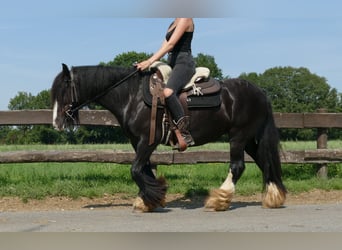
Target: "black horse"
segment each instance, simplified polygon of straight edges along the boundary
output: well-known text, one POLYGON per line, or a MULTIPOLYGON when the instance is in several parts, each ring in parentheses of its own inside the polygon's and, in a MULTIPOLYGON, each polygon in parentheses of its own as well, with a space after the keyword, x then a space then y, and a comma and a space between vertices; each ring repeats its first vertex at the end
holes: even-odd
MULTIPOLYGON (((159 206, 165 206, 165 197, 167 189, 166 181, 162 177, 157 178, 152 170, 156 167, 150 160, 151 155, 161 141, 162 133, 162 122, 164 110, 158 108, 157 113, 155 143, 150 145, 149 141, 151 108, 143 101, 143 83, 149 81, 151 72, 138 72, 133 68, 94 66, 82 66, 69 68, 63 64, 63 70, 55 78, 51 91, 51 95, 53 107, 53 124, 56 129, 62 129, 69 125, 73 125, 77 119, 79 107, 94 101, 113 113, 119 122, 125 134, 129 139, 135 151, 136 155, 131 167, 131 175, 139 188, 138 196, 133 205, 135 209, 145 212, 150 211, 159 206)), ((275 125, 270 102, 262 90, 248 81, 240 79, 227 79, 222 82, 220 95, 222 102, 220 106, 216 108, 191 109, 187 112, 190 116, 191 133, 197 146, 216 140, 224 134, 228 134, 230 145, 230 166, 227 177, 220 188, 212 190, 205 203, 206 209, 215 211, 226 210, 229 206, 235 190, 235 186, 245 169, 244 151, 253 158, 263 174, 264 188, 263 207, 275 208, 283 206, 286 195, 286 190, 282 182, 278 132, 275 125)))

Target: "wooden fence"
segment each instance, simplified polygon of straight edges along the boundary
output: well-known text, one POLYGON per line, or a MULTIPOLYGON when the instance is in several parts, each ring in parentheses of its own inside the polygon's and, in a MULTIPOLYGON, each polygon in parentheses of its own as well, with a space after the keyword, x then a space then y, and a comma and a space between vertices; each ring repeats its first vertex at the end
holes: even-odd
MULTIPOLYGON (((318 110, 317 113, 274 113, 275 121, 278 128, 317 128, 317 150, 283 151, 280 160, 284 163, 315 163, 319 164, 319 175, 323 177, 327 174, 326 164, 342 162, 342 149, 327 149, 327 128, 342 128, 342 113, 327 113, 322 110, 318 110)), ((102 162, 131 163, 134 157, 134 153, 130 152, 113 150, 83 150, 51 151, 26 151, 0 152, 0 163, 44 162, 102 162)), ((229 152, 223 151, 189 151, 181 153, 170 151, 166 152, 155 152, 152 156, 152 160, 158 164, 193 163, 229 162, 229 152)), ((22 111, 0 111, 0 125, 40 125, 52 123, 52 110, 24 110, 22 111)), ((105 110, 80 110, 80 123, 83 125, 94 125, 119 126, 117 119, 109 112, 105 110)), ((246 163, 254 161, 246 154, 246 163)))

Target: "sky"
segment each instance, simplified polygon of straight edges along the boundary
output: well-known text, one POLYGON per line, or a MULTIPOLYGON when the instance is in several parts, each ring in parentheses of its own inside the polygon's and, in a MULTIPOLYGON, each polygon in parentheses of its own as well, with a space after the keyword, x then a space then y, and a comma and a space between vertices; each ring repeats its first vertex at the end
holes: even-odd
POLYGON ((201 53, 213 56, 224 76, 237 77, 242 73, 262 73, 269 68, 290 66, 295 67, 306 67, 313 73, 325 78, 331 87, 342 93, 342 1, 338 0, 239 0, 196 0, 127 0, 123 1, 105 0, 92 1, 88 0, 60 0, 56 1, 40 0, 13 0, 2 2, 0 10, 0 110, 7 110, 10 99, 14 97, 20 92, 26 92, 35 95, 50 88, 55 77, 62 69, 62 62, 70 66, 85 65, 92 65, 113 60, 117 55, 130 51, 152 53, 158 50, 165 36, 166 29, 175 17, 194 17, 195 31, 192 46, 194 56, 201 53))

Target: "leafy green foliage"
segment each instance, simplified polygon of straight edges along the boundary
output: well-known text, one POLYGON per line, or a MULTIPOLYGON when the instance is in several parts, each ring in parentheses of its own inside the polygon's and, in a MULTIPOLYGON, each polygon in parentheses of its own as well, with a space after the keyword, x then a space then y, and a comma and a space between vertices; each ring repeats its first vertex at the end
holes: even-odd
MULTIPOLYGON (((267 70, 261 74, 252 73, 246 74, 241 74, 240 78, 246 79, 254 83, 264 89, 269 98, 271 99, 274 112, 303 113, 304 112, 316 112, 318 109, 323 108, 330 112, 339 112, 341 109, 341 98, 339 97, 336 89, 331 89, 325 78, 312 73, 307 69, 302 67, 298 68, 288 67, 276 67, 267 70)), ((312 129, 282 129, 281 134, 283 140, 308 140, 313 139, 316 134, 316 131, 312 129)), ((337 138, 342 135, 339 130, 331 130, 330 133, 331 138, 337 138)))
MULTIPOLYGON (((0 140, 2 143, 17 144, 45 143, 47 144, 56 142, 58 136, 57 132, 53 130, 51 126, 43 125, 38 125, 34 126, 28 125, 23 125, 14 127, 0 128, 0 130, 6 129, 7 133, 0 133, 0 140)), ((15 97, 10 100, 8 107, 10 110, 41 109, 47 109, 51 108, 50 99, 50 92, 47 90, 43 90, 36 96, 34 96, 30 93, 23 92, 19 92, 15 97)))
POLYGON ((215 78, 221 80, 223 79, 223 76, 222 71, 218 66, 215 61, 214 57, 209 55, 204 55, 206 54, 199 53, 194 59, 197 67, 206 67, 210 69, 210 75, 215 78))
POLYGON ((9 110, 13 110, 36 109, 46 109, 51 108, 50 99, 50 92, 47 90, 43 90, 36 96, 34 96, 30 93, 22 92, 18 92, 18 93, 14 98, 10 99, 10 102, 8 106, 9 110))
POLYGON ((123 53, 116 56, 113 60, 106 63, 102 62, 100 63, 101 65, 112 66, 132 67, 134 63, 143 61, 149 58, 153 54, 144 53, 140 53, 132 51, 124 53, 123 53))
POLYGON ((239 77, 247 79, 255 83, 259 86, 264 89, 272 101, 274 111, 279 112, 314 112, 320 108, 324 108, 331 112, 336 111, 339 101, 336 89, 331 89, 324 77, 320 77, 312 73, 307 68, 280 67, 277 67, 266 70, 263 74, 258 75, 255 73, 243 74, 239 77))

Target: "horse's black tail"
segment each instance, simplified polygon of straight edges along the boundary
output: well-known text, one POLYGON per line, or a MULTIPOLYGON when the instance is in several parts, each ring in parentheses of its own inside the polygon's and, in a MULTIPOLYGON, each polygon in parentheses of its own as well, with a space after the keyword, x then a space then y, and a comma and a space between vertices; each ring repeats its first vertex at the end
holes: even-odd
POLYGON ((263 175, 264 183, 266 188, 271 184, 275 184, 282 193, 286 194, 286 189, 282 181, 282 174, 280 156, 280 142, 278 130, 275 124, 271 104, 269 101, 267 111, 267 117, 265 121, 264 126, 260 135, 258 145, 257 157, 260 161, 263 168, 263 175))

